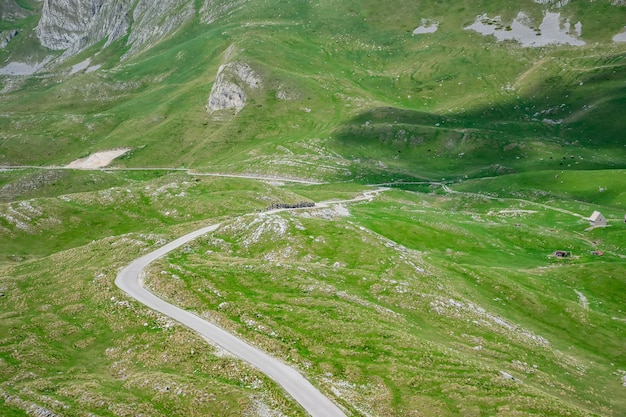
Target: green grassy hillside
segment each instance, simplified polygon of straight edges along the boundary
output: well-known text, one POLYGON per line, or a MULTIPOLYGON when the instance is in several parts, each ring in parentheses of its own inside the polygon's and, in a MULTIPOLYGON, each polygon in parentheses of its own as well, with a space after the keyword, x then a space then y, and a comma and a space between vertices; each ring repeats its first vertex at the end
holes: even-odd
POLYGON ((164 42, 129 61, 120 62, 123 40, 95 55, 101 44, 64 63, 66 70, 88 57, 102 69, 88 74, 58 75, 58 70, 30 78, 20 90, 1 96, 3 144, 0 162, 4 164, 61 164, 94 151, 119 146, 131 146, 137 150, 122 163, 128 166, 183 166, 240 171, 253 164, 258 172, 306 173, 318 177, 350 177, 359 171, 372 172, 380 164, 408 175, 447 176, 480 176, 492 173, 494 162, 516 172, 552 168, 549 161, 576 154, 585 169, 622 168, 625 158, 622 136, 624 121, 615 115, 623 112, 626 98, 624 75, 626 68, 623 44, 611 42, 609 37, 621 31, 624 7, 607 7, 608 1, 582 7, 572 4, 557 10, 566 18, 583 20, 585 47, 522 48, 513 41, 496 42, 495 38, 464 30, 479 14, 513 16, 521 9, 538 21, 547 8, 530 1, 513 5, 502 2, 480 4, 460 2, 445 10, 403 1, 381 12, 377 3, 301 3, 297 5, 251 2, 211 26, 192 21, 164 42), (246 61, 261 75, 265 87, 251 96, 247 106, 236 116, 209 116, 204 107, 220 63, 246 61), (425 18, 441 23, 438 32, 426 35, 412 35, 411 31, 425 18), (328 166, 326 172, 305 162, 313 159, 328 166), (277 99, 279 91, 290 99, 277 99))
POLYGON ((42 2, 0 0, 1 10, 23 10, 22 16, 0 21, 0 31, 20 30, 0 53, 0 415, 53 414, 72 416, 304 416, 300 407, 266 377, 187 330, 128 299, 113 283, 118 270, 135 258, 201 226, 223 221, 223 226, 152 265, 145 281, 153 292, 216 323, 292 365, 353 416, 622 416, 626 407, 626 318, 624 307, 626 288, 626 138, 626 43, 611 40, 626 25, 626 7, 607 0, 590 2, 482 1, 278 1, 211 2, 219 17, 207 24, 202 8, 211 0, 194 1, 195 16, 150 48, 128 57, 130 35, 105 47, 106 40, 31 75, 9 77, 1 72, 10 62, 50 63, 63 54, 40 47, 35 34, 42 2), (246 88, 245 108, 208 113, 207 102, 222 65, 245 62, 260 80, 261 88, 246 88), (524 24, 537 41, 552 33, 545 23, 558 12, 560 37, 586 43, 531 47, 465 29, 480 21, 504 35, 524 24), (370 201, 262 215, 269 204, 353 199, 376 183, 390 188, 370 201), (114 148, 132 149, 112 162, 113 170, 58 169, 76 159, 114 148), (607 217, 609 226, 590 229, 587 217, 597 209, 607 217), (206 173, 265 175, 275 179, 211 177, 206 173), (412 34, 417 27, 438 24, 434 33, 412 34), (290 183, 289 179, 317 180, 321 185, 290 183), (552 255, 555 250, 569 253, 564 259, 552 255))

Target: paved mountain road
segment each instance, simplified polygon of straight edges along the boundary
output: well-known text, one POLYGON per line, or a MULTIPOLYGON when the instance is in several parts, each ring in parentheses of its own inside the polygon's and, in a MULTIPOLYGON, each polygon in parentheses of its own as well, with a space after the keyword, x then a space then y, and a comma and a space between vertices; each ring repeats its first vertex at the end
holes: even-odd
MULTIPOLYGON (((295 369, 263 352, 217 326, 200 318, 196 315, 173 305, 163 300, 143 287, 142 272, 152 262, 200 236, 218 229, 220 223, 196 230, 165 245, 158 249, 135 260, 119 272, 115 281, 116 285, 130 296, 146 306, 167 316, 190 328, 211 341, 257 368, 281 386, 290 395, 313 417, 346 417, 345 413, 316 388, 295 369)), ((335 201, 321 203, 316 207, 327 207, 334 204, 362 201, 371 199, 384 189, 379 189, 365 192, 352 200, 335 201)), ((277 209, 265 213, 275 213, 288 209, 277 209)))
POLYGON ((217 326, 206 321, 194 314, 168 303, 143 287, 141 276, 144 268, 157 259, 201 235, 216 230, 221 224, 215 224, 187 234, 132 262, 119 273, 115 281, 116 285, 130 296, 146 306, 163 314, 183 324, 260 370, 281 386, 313 417, 346 417, 342 411, 293 368, 263 352, 217 326))

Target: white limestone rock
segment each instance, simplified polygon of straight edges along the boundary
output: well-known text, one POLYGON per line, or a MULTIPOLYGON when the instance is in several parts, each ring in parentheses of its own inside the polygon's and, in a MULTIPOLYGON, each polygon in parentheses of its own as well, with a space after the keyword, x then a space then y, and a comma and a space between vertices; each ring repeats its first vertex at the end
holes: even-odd
POLYGON ((32 14, 32 11, 27 10, 19 6, 15 0, 0 0, 0 21, 7 22, 17 21, 25 18, 32 14))
POLYGON ((88 2, 81 0, 44 0, 41 17, 36 32, 41 44, 49 49, 64 51, 60 61, 68 58, 101 41, 107 39, 104 47, 128 35, 129 50, 124 57, 128 57, 153 45, 179 28, 187 21, 193 17, 195 12, 193 0, 162 0, 158 2, 147 0, 92 0, 88 2))
POLYGON ((256 90, 262 88, 262 81, 260 77, 248 64, 240 62, 233 62, 220 67, 209 97, 206 110, 210 113, 221 110, 230 109, 234 109, 237 114, 245 105, 247 99, 246 90, 256 90))
POLYGON ((131 0, 96 0, 89 2, 78 0, 44 0, 41 18, 37 27, 36 32, 41 44, 45 47, 54 50, 65 50, 64 56, 68 57, 106 38, 108 44, 126 35, 130 24, 129 12, 132 6, 131 0))
POLYGON ((13 38, 19 34, 19 31, 17 29, 13 30, 0 32, 0 49, 2 49, 6 47, 13 38))
POLYGON ((147 0, 139 0, 133 12, 133 23, 128 42, 131 47, 124 57, 131 56, 152 46, 164 38, 173 33, 187 22, 193 18, 195 13, 194 2, 189 0, 163 0, 159 1, 147 0))

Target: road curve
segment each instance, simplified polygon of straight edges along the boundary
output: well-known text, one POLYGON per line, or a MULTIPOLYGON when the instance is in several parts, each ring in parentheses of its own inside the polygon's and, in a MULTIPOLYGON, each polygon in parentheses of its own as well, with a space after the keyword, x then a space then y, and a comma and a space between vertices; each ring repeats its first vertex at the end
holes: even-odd
POLYGON ((190 328, 258 369, 277 383, 290 395, 313 417, 347 417, 342 411, 307 380, 295 369, 263 352, 217 326, 202 319, 196 315, 168 303, 143 287, 141 276, 143 269, 152 262, 199 236, 216 230, 220 225, 219 223, 195 231, 181 237, 148 254, 137 259, 120 271, 115 281, 116 285, 130 296, 146 306, 171 318, 190 328))

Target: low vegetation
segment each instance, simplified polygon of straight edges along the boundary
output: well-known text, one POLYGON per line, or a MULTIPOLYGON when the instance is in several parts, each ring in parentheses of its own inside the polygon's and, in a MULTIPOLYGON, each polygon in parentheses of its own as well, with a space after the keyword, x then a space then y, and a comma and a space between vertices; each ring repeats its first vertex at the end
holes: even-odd
MULTIPOLYGON (((23 78, 0 75, 0 414, 10 416, 305 416, 304 411, 267 377, 189 331, 127 298, 113 283, 119 269, 137 257, 199 227, 221 222, 222 226, 151 265, 145 282, 153 292, 214 322, 297 368, 352 416, 442 416, 451 415, 621 416, 626 408, 626 312, 626 222, 624 115, 626 100, 626 44, 610 40, 623 29, 626 8, 618 2, 454 1, 444 8, 436 2, 395 1, 393 8, 375 1, 270 2, 242 1, 209 25, 197 17, 145 52, 124 59, 125 39, 95 45, 56 67, 23 78), (464 29, 480 15, 501 16, 502 30, 523 10, 535 31, 548 11, 573 24, 581 20, 584 46, 525 47, 464 29), (249 93, 243 110, 206 112, 207 100, 221 64, 244 62, 261 78, 263 87, 249 93), (76 159, 114 148, 132 148, 105 170, 59 169, 76 159), (267 213, 271 205, 351 200, 377 186, 389 187, 372 200, 267 213), (608 218, 608 227, 591 228, 587 218, 598 209, 608 218), (437 32, 412 35, 422 22, 439 23, 437 32), (74 66, 88 59, 98 70, 69 74, 74 66), (209 176, 221 173, 263 175, 274 180, 209 176), (312 180, 320 184, 292 183, 289 179, 312 180)), ((19 0, 26 18, 0 22, 0 32, 17 29, 19 33, 0 53, 0 62, 39 62, 56 54, 37 45, 34 30, 42 2, 19 0)))

